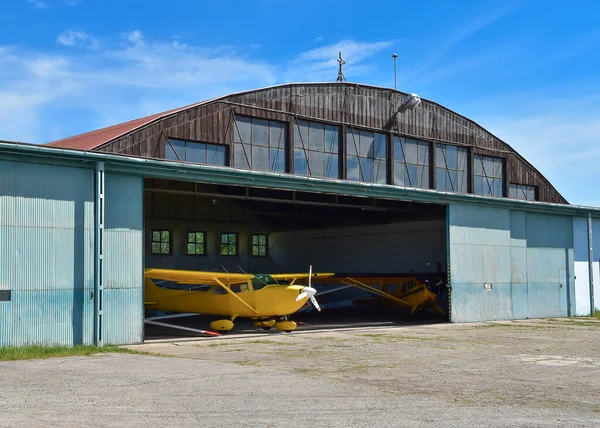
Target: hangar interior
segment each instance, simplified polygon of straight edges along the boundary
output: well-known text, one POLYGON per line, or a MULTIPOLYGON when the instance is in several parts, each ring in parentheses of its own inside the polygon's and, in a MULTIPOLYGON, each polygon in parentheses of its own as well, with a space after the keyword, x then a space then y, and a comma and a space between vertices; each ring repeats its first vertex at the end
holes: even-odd
MULTIPOLYGON (((144 218, 145 266, 155 268, 228 272, 233 273, 274 273, 307 272, 311 264, 315 272, 328 272, 350 276, 412 276, 432 282, 446 277, 447 256, 446 205, 438 204, 278 189, 197 183, 146 178, 144 184, 144 218)), ((361 294, 361 289, 347 290, 341 293, 326 293, 334 288, 330 284, 319 289, 328 296, 318 299, 323 308, 340 307, 341 298, 355 314, 359 306, 351 305, 352 298, 361 294)), ((447 308, 447 296, 441 297, 441 306, 447 308)), ((441 319, 430 314, 420 319, 441 319)), ((397 308, 399 316, 403 315, 401 308, 397 308)), ((365 310, 358 312, 367 318, 365 310)))

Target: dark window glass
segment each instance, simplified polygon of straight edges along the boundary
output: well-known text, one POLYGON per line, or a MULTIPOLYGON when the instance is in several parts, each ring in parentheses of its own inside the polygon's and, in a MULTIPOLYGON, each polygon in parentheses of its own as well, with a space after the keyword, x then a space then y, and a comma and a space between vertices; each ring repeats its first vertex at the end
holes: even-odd
POLYGON ((501 158, 477 155, 474 155, 474 186, 473 193, 486 196, 502 197, 504 193, 503 188, 504 188, 503 171, 503 164, 504 160, 501 158))
POLYGON ((265 234, 254 234, 252 237, 252 255, 258 257, 264 257, 268 255, 268 236, 265 234))
POLYGON ((307 175, 319 177, 340 178, 340 170, 338 161, 339 149, 339 127, 296 119, 294 127, 294 173, 300 175, 307 175))
POLYGON ((191 231, 187 235, 187 255, 205 255, 205 232, 191 231))
MULTIPOLYGON (((467 156, 468 152, 467 148, 441 144, 435 144, 436 168, 436 189, 438 190, 462 193, 467 193, 467 156)), ((476 181, 473 186, 476 186, 476 181)))
POLYGON ((167 255, 171 253, 171 238, 170 231, 166 230, 152 230, 151 249, 151 254, 167 255))
POLYGON ((238 256, 237 233, 222 233, 221 236, 220 254, 223 256, 238 256))
POLYGON ((274 172, 285 172, 285 161, 287 142, 287 128, 285 123, 262 119, 236 116, 236 126, 234 130, 234 164, 235 168, 249 169, 274 172))

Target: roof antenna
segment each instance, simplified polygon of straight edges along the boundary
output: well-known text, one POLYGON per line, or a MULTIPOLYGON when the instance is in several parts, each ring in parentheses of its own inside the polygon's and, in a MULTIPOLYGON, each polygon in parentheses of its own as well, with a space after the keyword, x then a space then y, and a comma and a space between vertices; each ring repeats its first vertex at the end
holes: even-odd
POLYGON ((339 63, 338 76, 336 81, 339 82, 346 82, 346 79, 343 73, 342 68, 342 66, 347 62, 342 58, 342 54, 343 53, 339 52, 339 57, 337 61, 339 63))
POLYGON ((392 54, 392 55, 394 63, 394 90, 397 90, 396 81, 396 63, 398 55, 395 53, 392 54))

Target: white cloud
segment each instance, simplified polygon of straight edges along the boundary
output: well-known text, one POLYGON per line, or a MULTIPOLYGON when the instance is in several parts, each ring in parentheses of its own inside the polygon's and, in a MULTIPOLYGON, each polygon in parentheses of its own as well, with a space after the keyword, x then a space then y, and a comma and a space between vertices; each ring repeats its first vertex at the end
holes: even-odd
POLYGON ((126 36, 127 40, 132 43, 136 44, 142 42, 143 38, 143 36, 140 30, 136 30, 126 34, 126 36))
POLYGON ((60 34, 57 38, 57 43, 64 46, 75 46, 94 50, 99 47, 99 42, 93 37, 86 33, 72 30, 68 30, 60 34))

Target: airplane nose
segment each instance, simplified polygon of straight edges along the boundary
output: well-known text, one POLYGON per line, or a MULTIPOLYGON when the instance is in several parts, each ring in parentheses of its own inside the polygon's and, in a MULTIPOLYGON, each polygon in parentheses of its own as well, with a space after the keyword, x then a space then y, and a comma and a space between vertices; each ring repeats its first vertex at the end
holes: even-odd
POLYGON ((308 295, 309 297, 314 296, 317 292, 318 291, 314 288, 310 287, 305 287, 304 290, 308 295))

